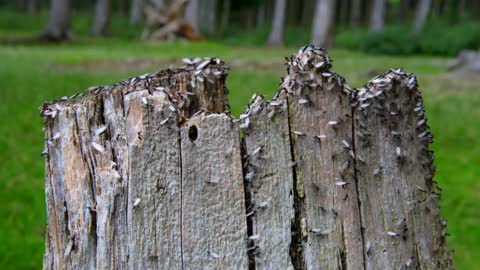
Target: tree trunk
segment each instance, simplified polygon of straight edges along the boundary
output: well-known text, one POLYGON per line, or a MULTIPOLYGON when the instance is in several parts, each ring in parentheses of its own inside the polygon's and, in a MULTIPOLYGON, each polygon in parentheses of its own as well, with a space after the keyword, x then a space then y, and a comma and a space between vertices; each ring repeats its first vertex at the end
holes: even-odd
POLYGON ((252 29, 256 27, 257 12, 258 10, 253 7, 250 7, 246 9, 247 15, 247 27, 248 29, 252 29))
POLYGON ((372 2, 372 6, 370 16, 370 22, 369 29, 371 32, 375 32, 382 31, 384 27, 385 21, 385 4, 386 6, 385 0, 373 0, 372 2))
POLYGON ((467 12, 467 1, 465 0, 459 0, 458 7, 458 11, 461 16, 465 16, 467 12))
POLYGON ((28 3, 27 9, 28 13, 28 14, 32 15, 37 13, 38 11, 38 7, 39 9, 38 5, 38 3, 39 5, 38 0, 29 0, 28 3))
POLYGON ((70 31, 71 14, 70 12, 71 4, 70 0, 51 0, 49 14, 49 18, 48 23, 42 34, 41 33, 41 38, 53 41, 57 41, 68 40, 72 38, 72 35, 70 31))
POLYGON ((200 20, 200 29, 204 32, 210 34, 215 34, 217 30, 217 7, 218 1, 216 0, 201 0, 200 3, 200 16, 203 20, 200 20))
POLYGON ((362 7, 362 1, 360 0, 351 0, 350 17, 350 25, 353 27, 358 27, 361 25, 362 7))
POLYGON ((132 0, 131 4, 130 17, 130 22, 133 23, 138 23, 142 21, 143 19, 143 1, 145 0, 132 0))
POLYGON ((431 6, 431 0, 420 0, 417 5, 414 22, 413 25, 413 31, 415 34, 419 34, 422 30, 424 26, 428 16, 431 6))
POLYGON ((301 0, 295 1, 289 1, 287 0, 286 15, 286 26, 294 25, 293 26, 299 25, 301 19, 302 7, 302 2, 301 0))
POLYGON ((312 21, 315 8, 314 9, 315 1, 317 0, 304 0, 303 3, 302 14, 302 18, 301 25, 305 27, 309 27, 312 25, 312 21))
POLYGON ((93 28, 93 34, 97 35, 106 36, 110 36, 111 34, 110 24, 111 20, 111 0, 96 0, 95 12, 93 28))
POLYGON ((339 25, 344 25, 344 26, 348 25, 349 21, 349 16, 350 16, 349 12, 351 8, 350 5, 351 0, 341 0, 340 2, 339 0, 340 6, 338 7, 338 11, 339 25))
POLYGON ((275 0, 275 5, 273 17, 272 26, 268 39, 267 44, 269 46, 283 46, 284 42, 285 21, 286 9, 286 0, 275 0))
POLYGON ((120 0, 119 3, 118 9, 120 13, 121 14, 125 16, 127 16, 129 11, 129 1, 127 0, 120 0))
POLYGON ((312 30, 312 44, 322 47, 327 48, 332 47, 333 43, 333 36, 335 5, 335 0, 317 0, 312 30))
POLYGON ((265 25, 266 21, 266 5, 265 0, 261 0, 258 6, 257 13, 257 27, 262 27, 265 25))
POLYGON ((186 5, 185 18, 186 22, 190 24, 193 28, 195 31, 199 31, 199 1, 201 0, 189 0, 187 6, 186 5))
POLYGON ((438 17, 439 16, 443 16, 444 14, 445 6, 447 1, 445 0, 439 0, 437 1, 433 1, 433 5, 432 9, 438 17))
POLYGON ((209 17, 207 15, 208 27, 207 29, 209 33, 214 34, 217 32, 218 28, 218 0, 208 0, 206 1, 210 1, 209 17))
POLYGON ((405 23, 410 20, 408 19, 409 15, 410 4, 410 0, 401 0, 398 5, 399 5, 397 12, 397 17, 399 22, 405 23))
POLYGON ((223 3, 222 10, 220 28, 221 26, 221 31, 226 31, 229 25, 230 21, 231 4, 231 0, 224 0, 223 3))

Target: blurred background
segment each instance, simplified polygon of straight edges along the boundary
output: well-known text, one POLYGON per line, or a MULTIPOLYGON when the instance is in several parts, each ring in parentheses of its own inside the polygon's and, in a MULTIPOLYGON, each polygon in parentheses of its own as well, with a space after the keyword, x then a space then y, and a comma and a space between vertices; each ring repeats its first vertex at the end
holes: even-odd
POLYGON ((251 95, 256 92, 269 97, 273 96, 285 71, 284 57, 296 52, 300 46, 311 43, 327 48, 334 61, 333 69, 344 76, 352 87, 360 87, 373 77, 391 68, 402 68, 417 75, 426 104, 427 116, 435 138, 433 146, 438 170, 435 178, 443 189, 441 210, 448 223, 448 244, 455 252, 454 258, 457 269, 480 269, 480 140, 480 54, 480 0, 189 0, 0 0, 0 269, 40 269, 42 265, 46 217, 44 191, 44 162, 40 154, 43 148, 42 122, 37 109, 44 101, 84 91, 90 86, 110 84, 132 76, 180 65, 183 57, 218 56, 224 59, 231 68, 227 83, 232 111, 237 116, 243 111, 251 95))

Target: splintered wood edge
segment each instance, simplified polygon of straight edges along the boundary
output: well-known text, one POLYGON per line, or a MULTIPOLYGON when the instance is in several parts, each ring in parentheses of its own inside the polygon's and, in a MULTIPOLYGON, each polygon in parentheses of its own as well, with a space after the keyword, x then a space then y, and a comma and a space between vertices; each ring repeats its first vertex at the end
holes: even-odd
POLYGON ((229 91, 225 86, 225 81, 228 74, 228 68, 220 58, 215 57, 197 58, 191 59, 183 59, 185 65, 175 69, 166 69, 154 74, 146 74, 124 80, 112 85, 90 87, 87 92, 78 93, 70 96, 65 96, 45 103, 40 106, 40 113, 46 120, 55 118, 59 111, 65 107, 72 106, 118 91, 123 96, 133 93, 147 90, 150 94, 160 91, 165 93, 183 118, 188 118, 193 114, 199 111, 220 112, 229 112, 229 106, 227 96, 229 91))

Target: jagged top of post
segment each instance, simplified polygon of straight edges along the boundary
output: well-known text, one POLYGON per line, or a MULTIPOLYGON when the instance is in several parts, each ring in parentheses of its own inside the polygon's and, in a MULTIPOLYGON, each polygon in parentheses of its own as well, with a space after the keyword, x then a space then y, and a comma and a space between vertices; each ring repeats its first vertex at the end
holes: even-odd
POLYGON ((290 95, 303 95, 303 89, 307 88, 316 88, 320 86, 320 89, 329 91, 340 86, 341 92, 351 95, 352 89, 346 82, 344 78, 331 70, 333 60, 328 55, 325 49, 311 45, 308 45, 301 48, 298 53, 286 58, 287 62, 287 75, 282 80, 281 89, 285 89, 290 95))
POLYGON ((364 87, 360 88, 354 92, 356 102, 353 105, 361 110, 368 108, 373 103, 385 103, 385 96, 391 93, 396 96, 399 94, 394 86, 399 85, 402 89, 406 89, 409 95, 416 97, 420 97, 420 93, 418 89, 417 77, 412 73, 406 73, 403 69, 399 68, 400 69, 391 69, 385 73, 371 79, 364 87))
POLYGON ((300 73, 311 72, 319 72, 326 71, 330 69, 332 65, 330 64, 333 62, 329 56, 324 48, 316 47, 312 45, 308 45, 299 49, 298 54, 292 55, 290 58, 286 57, 288 69, 287 70, 288 74, 300 73))
POLYGON ((328 55, 325 49, 311 45, 307 45, 299 49, 298 53, 286 58, 287 74, 282 80, 280 88, 271 100, 266 100, 263 96, 255 94, 252 97, 245 112, 240 117, 241 124, 239 128, 248 128, 250 122, 249 117, 262 111, 265 112, 267 117, 270 118, 283 111, 287 111, 287 96, 296 96, 298 104, 307 104, 311 102, 307 93, 307 88, 314 89, 321 91, 337 91, 335 89, 340 89, 339 93, 351 96, 352 90, 343 77, 330 70, 333 61, 328 55))
MULTIPOLYGON (((134 92, 147 90, 151 93, 158 91, 162 91, 169 97, 173 104, 178 106, 181 109, 188 104, 191 97, 197 94, 193 91, 187 91, 187 89, 194 90, 198 84, 221 82, 223 88, 224 87, 228 69, 223 60, 217 57, 196 57, 181 59, 185 65, 174 69, 169 68, 153 74, 145 74, 127 79, 111 85, 98 86, 90 87, 86 92, 82 92, 69 96, 64 96, 58 99, 46 102, 40 107, 40 112, 41 116, 54 118, 57 113, 62 107, 81 102, 82 100, 110 93, 115 90, 119 90, 124 95, 134 92), (190 77, 188 81, 191 84, 182 86, 177 85, 184 76, 190 77), (182 91, 174 91, 174 88, 182 88, 182 91)), ((227 94, 228 90, 224 89, 225 93, 225 106, 228 111, 227 94)))

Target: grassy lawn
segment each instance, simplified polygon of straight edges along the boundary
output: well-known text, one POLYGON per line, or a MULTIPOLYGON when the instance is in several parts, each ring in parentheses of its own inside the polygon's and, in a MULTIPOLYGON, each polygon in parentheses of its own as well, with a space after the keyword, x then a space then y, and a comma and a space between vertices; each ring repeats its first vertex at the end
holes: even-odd
MULTIPOLYGON (((2 269, 41 269, 45 232, 44 161, 39 155, 43 147, 42 122, 37 109, 43 101, 78 92, 94 85, 109 84, 133 75, 157 71, 170 65, 179 65, 181 58, 191 56, 219 56, 232 66, 227 85, 230 90, 230 101, 233 113, 237 115, 243 111, 251 95, 256 91, 270 97, 274 94, 284 73, 283 57, 295 53, 292 49, 236 48, 213 43, 179 43, 159 44, 124 40, 106 40, 81 38, 76 43, 56 45, 0 46, 0 233, 0 265, 2 269)), ((480 93, 477 82, 456 80, 444 71, 447 59, 422 56, 402 57, 390 57, 370 55, 336 49, 329 52, 334 61, 334 70, 344 75, 353 87, 359 87, 375 74, 382 72, 391 67, 403 67, 407 71, 416 73, 423 90, 429 122, 435 136, 434 148, 438 170, 436 179, 443 188, 442 201, 442 214, 449 222, 448 231, 451 235, 448 239, 450 247, 455 250, 455 262, 458 269, 480 269, 480 209, 478 201, 480 194, 480 143, 480 93)))

